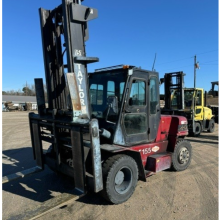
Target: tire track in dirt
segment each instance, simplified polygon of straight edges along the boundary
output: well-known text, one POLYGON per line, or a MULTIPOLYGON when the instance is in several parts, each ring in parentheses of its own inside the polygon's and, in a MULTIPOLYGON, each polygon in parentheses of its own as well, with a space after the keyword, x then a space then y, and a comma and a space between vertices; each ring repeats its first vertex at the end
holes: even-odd
POLYGON ((202 158, 201 162, 207 161, 210 162, 210 161, 213 162, 217 162, 218 160, 218 150, 213 150, 212 147, 210 151, 210 145, 206 145, 204 149, 204 144, 202 147, 201 145, 197 146, 193 145, 193 155, 192 159, 197 155, 201 157, 202 158))
POLYGON ((194 151, 193 157, 195 156, 199 156, 201 159, 201 161, 211 161, 209 160, 217 162, 218 160, 218 152, 217 148, 216 150, 210 150, 209 146, 205 146, 205 148, 195 148, 194 151))
POLYGON ((204 219, 204 216, 207 220, 207 216, 210 219, 216 219, 218 218, 218 214, 216 210, 218 210, 218 198, 214 199, 213 198, 213 194, 210 189, 210 182, 208 181, 204 181, 204 176, 197 172, 195 172, 193 176, 197 184, 197 186, 200 192, 200 212, 199 210, 200 215, 199 219, 204 219))
MULTIPOLYGON (((174 198, 176 186, 176 176, 174 172, 161 172, 156 175, 147 178, 147 182, 146 183, 140 182, 139 188, 137 190, 138 192, 136 196, 139 199, 131 203, 139 203, 140 201, 140 211, 143 212, 143 211, 147 213, 147 219, 151 220, 160 219, 170 219, 169 217, 173 212, 173 208, 174 198), (157 212, 159 207, 163 207, 164 208, 159 211, 161 212, 157 212)), ((132 216, 127 215, 128 219, 132 216)), ((133 200, 133 198, 130 199, 133 200)))
MULTIPOLYGON (((158 207, 164 206, 168 207, 162 212, 158 212, 157 209, 153 209, 150 213, 148 211, 148 215, 149 219, 171 219, 171 216, 176 212, 175 207, 175 202, 174 204, 175 197, 178 193, 179 189, 176 189, 176 179, 180 180, 184 176, 192 180, 194 179, 194 175, 201 171, 205 173, 209 178, 214 180, 213 186, 214 185, 217 189, 218 183, 217 178, 215 173, 212 171, 213 167, 214 166, 218 166, 217 156, 216 158, 215 156, 214 160, 212 155, 206 158, 205 162, 204 163, 204 158, 201 154, 201 157, 194 155, 192 159, 196 164, 192 165, 190 165, 188 169, 183 172, 177 172, 174 177, 171 175, 167 176, 163 176, 163 178, 156 181, 151 182, 151 184, 155 183, 158 181, 164 182, 163 183, 165 187, 161 187, 160 190, 160 201, 161 201, 158 205, 158 207)), ((204 189, 200 186, 199 188, 197 185, 198 185, 197 181, 194 181, 199 190, 200 194, 202 193, 204 189)), ((214 196, 213 195, 211 191, 205 196, 202 198, 205 200, 207 195, 210 197, 214 196)), ((209 187, 211 183, 209 182, 209 187)), ((209 209, 207 209, 206 214, 209 209)), ((200 218, 203 215, 201 214, 200 218)), ((202 181, 204 181, 203 178, 202 181)), ((202 204, 204 203, 203 201, 202 204)))
MULTIPOLYGON (((173 173, 172 173, 169 178, 163 178, 163 185, 167 186, 165 191, 164 187, 161 187, 160 192, 160 194, 162 198, 162 206, 166 206, 168 207, 160 212, 159 213, 158 210, 157 209, 155 214, 157 214, 158 213, 158 217, 162 219, 170 219, 170 216, 173 210, 174 202, 175 193, 177 192, 176 187, 176 181, 178 177, 173 173)), ((159 206, 160 208, 160 205, 159 206)))
MULTIPOLYGON (((203 170, 204 174, 209 178, 209 181, 211 185, 217 189, 218 189, 218 174, 217 170, 215 174, 213 171, 213 169, 214 163, 213 166, 204 167, 206 168, 204 169, 203 170)), ((195 155, 194 157, 194 161, 198 162, 196 163, 201 163, 201 158, 200 160, 199 156, 195 155)))
POLYGON ((216 195, 214 195, 215 190, 217 193, 218 189, 218 173, 213 173, 213 168, 217 167, 218 165, 218 158, 216 157, 213 158, 213 155, 208 154, 204 154, 207 152, 202 152, 198 150, 193 156, 193 161, 196 163, 191 170, 191 175, 194 179, 195 185, 199 191, 200 202, 199 219, 209 218, 210 216, 210 219, 217 219, 217 212, 216 212, 218 204, 218 200, 216 195))
POLYGON ((197 171, 201 172, 199 171, 201 170, 196 168, 199 166, 199 167, 204 169, 202 169, 202 173, 203 173, 212 180, 211 183, 214 187, 218 188, 218 180, 217 175, 218 177, 218 172, 214 173, 213 170, 214 167, 218 167, 218 157, 216 157, 210 154, 208 154, 205 152, 198 151, 193 157, 193 161, 197 162, 196 163, 195 167, 197 171), (205 164, 209 164, 211 166, 205 166, 205 164), (204 154, 206 155, 203 155, 204 154))
POLYGON ((211 142, 205 143, 204 142, 198 143, 200 142, 193 140, 189 140, 189 139, 187 140, 191 142, 190 143, 194 145, 194 148, 198 148, 205 144, 208 146, 206 147, 214 148, 218 149, 218 142, 213 142, 215 143, 211 142))
POLYGON ((218 159, 219 159, 217 155, 218 155, 218 152, 211 152, 206 149, 205 150, 197 149, 194 154, 192 159, 197 163, 195 164, 199 164, 203 165, 211 163, 209 164, 216 164, 218 167, 218 159))
MULTIPOLYGON (((174 175, 181 176, 190 174, 191 172, 195 170, 199 172, 204 169, 208 168, 209 167, 218 166, 218 163, 216 162, 201 162, 202 165, 203 163, 203 166, 202 166, 197 167, 199 166, 197 165, 201 163, 196 164, 192 165, 192 164, 189 166, 187 170, 180 172, 176 172, 176 173, 172 171, 162 171, 165 172, 170 172, 174 174, 174 175)), ((166 181, 170 179, 170 176, 166 174, 165 176, 164 174, 163 180, 161 179, 151 179, 149 184, 155 184, 159 182, 159 181, 163 181, 167 180, 166 181)), ((161 174, 156 174, 159 175, 161 174)), ((147 177, 150 178, 152 177, 147 177)))

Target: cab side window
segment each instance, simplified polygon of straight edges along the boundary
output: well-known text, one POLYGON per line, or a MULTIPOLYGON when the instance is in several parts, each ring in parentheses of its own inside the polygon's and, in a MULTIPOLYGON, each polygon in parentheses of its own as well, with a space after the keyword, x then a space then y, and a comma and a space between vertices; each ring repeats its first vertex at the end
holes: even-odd
POLYGON ((156 114, 156 106, 157 106, 159 102, 158 98, 159 99, 158 91, 157 86, 157 79, 156 77, 152 77, 151 79, 150 77, 149 93, 150 109, 150 114, 156 114))
POLYGON ((201 105, 202 103, 202 99, 201 101, 202 95, 202 94, 201 90, 197 90, 196 100, 194 101, 196 101, 196 105, 201 105))
POLYGON ((144 81, 137 80, 133 80, 129 99, 129 105, 131 106, 133 105, 138 106, 142 106, 146 105, 146 92, 145 94, 146 89, 146 85, 144 81))
POLYGON ((115 96, 115 82, 113 81, 108 81, 107 86, 107 97, 111 96, 115 96))
POLYGON ((119 94, 120 92, 119 99, 121 101, 122 101, 122 97, 123 95, 125 82, 121 82, 120 85, 120 89, 119 94))
POLYGON ((139 112, 139 109, 141 109, 145 108, 146 104, 146 85, 145 81, 137 80, 136 79, 132 81, 132 83, 129 97, 129 101, 128 105, 133 107, 133 112, 126 114, 125 113, 124 120, 125 130, 127 135, 132 135, 146 133, 147 131, 147 117, 146 112, 139 112))
POLYGON ((102 105, 103 103, 103 85, 97 84, 92 84, 90 87, 90 94, 91 100, 91 104, 96 105, 102 105))

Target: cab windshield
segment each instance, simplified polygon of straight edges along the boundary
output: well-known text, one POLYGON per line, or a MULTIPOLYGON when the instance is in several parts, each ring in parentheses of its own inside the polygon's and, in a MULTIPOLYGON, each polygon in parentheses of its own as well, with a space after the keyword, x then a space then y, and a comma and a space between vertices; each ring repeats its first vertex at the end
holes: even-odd
POLYGON ((192 105, 193 98, 194 92, 194 90, 184 90, 184 104, 186 108, 189 107, 193 106, 192 105))
MULTIPOLYGON (((126 80, 127 75, 124 71, 122 72, 110 72, 98 73, 90 74, 89 81, 89 88, 90 88, 89 92, 91 107, 92 117, 101 118, 105 118, 108 110, 108 105, 107 100, 109 96, 116 96, 118 101, 118 104, 119 108, 120 108, 124 92, 124 88, 126 80)), ((112 115, 111 111, 107 114, 112 115)))
MULTIPOLYGON (((192 105, 192 103, 194 95, 194 91, 193 89, 191 90, 184 90, 184 97, 185 107, 191 107, 192 105)), ((202 91, 200 90, 196 90, 195 97, 195 102, 194 104, 195 106, 202 105, 202 91)))
MULTIPOLYGON (((191 108, 192 106, 193 99, 194 95, 194 89, 185 89, 184 92, 184 104, 185 108, 191 108)), ((178 90, 173 90, 171 94, 171 98, 172 102, 171 103, 172 109, 177 109, 179 105, 180 100, 180 92, 176 91, 178 90)), ((202 99, 202 94, 201 90, 196 90, 195 103, 193 104, 197 105, 201 105, 202 99)))

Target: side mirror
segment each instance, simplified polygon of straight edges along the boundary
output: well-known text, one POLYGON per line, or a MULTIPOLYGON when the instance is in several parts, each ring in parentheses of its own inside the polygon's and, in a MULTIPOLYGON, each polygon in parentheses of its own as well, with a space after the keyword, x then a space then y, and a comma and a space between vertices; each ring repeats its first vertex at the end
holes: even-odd
POLYGON ((160 78, 159 86, 160 85, 162 85, 165 81, 165 79, 164 78, 160 78))
POLYGON ((110 96, 107 98, 107 102, 109 106, 109 108, 111 108, 114 113, 117 114, 118 114, 119 111, 118 106, 118 100, 117 96, 110 96))

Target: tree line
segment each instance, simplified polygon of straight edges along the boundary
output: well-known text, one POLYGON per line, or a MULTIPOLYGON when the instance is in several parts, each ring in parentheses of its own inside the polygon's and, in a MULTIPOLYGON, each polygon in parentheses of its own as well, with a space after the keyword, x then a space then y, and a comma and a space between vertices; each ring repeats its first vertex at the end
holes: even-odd
MULTIPOLYGON (((22 89, 14 90, 13 89, 8 91, 2 91, 2 95, 10 95, 25 96, 35 96, 36 94, 35 89, 35 85, 31 84, 30 85, 26 84, 27 85, 24 85, 22 89)), ((44 90, 46 96, 46 85, 44 85, 44 90)))

